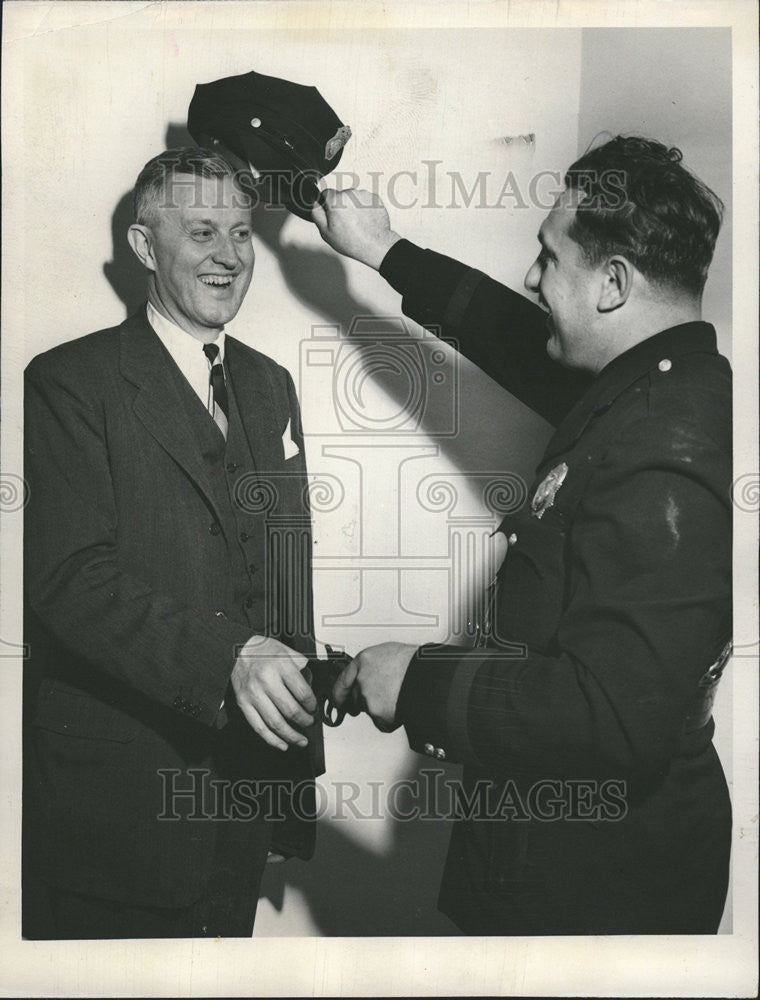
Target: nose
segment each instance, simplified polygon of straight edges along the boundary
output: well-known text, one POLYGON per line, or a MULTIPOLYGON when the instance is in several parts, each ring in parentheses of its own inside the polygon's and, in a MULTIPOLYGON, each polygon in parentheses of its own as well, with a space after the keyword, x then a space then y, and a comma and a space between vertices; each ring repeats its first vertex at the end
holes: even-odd
POLYGON ((213 258, 215 262, 227 268, 232 269, 237 266, 239 259, 238 249, 234 241, 231 237, 220 234, 217 239, 214 247, 213 258))
POLYGON ((532 264, 526 274, 524 281, 524 286, 529 292, 538 294, 539 290, 541 273, 540 263, 539 265, 538 257, 532 264))

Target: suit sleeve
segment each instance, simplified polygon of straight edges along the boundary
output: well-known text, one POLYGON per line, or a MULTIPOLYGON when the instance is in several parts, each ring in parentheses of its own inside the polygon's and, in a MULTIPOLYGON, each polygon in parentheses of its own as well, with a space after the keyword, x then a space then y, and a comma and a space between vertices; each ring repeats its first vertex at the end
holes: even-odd
POLYGON ((30 498, 25 513, 25 580, 28 602, 41 620, 72 654, 159 703, 178 709, 178 692, 184 692, 185 710, 200 723, 215 725, 238 650, 250 636, 243 628, 206 609, 188 607, 168 593, 161 593, 120 567, 117 540, 118 525, 101 404, 84 398, 74 373, 64 375, 39 358, 27 368, 25 387, 25 470, 30 498))
MULTIPOLYGON (((568 596, 557 601, 557 626, 550 654, 528 646, 520 657, 500 649, 469 650, 453 647, 422 647, 411 662, 399 698, 398 719, 406 726, 411 748, 422 751, 426 743, 445 749, 447 758, 494 770, 550 768, 589 775, 600 772, 652 773, 663 767, 676 751, 689 705, 696 693, 698 680, 719 652, 730 628, 731 520, 727 491, 721 484, 730 482, 729 456, 696 428, 653 419, 636 423, 610 447, 585 492, 563 545, 569 546, 569 577, 558 585, 568 596)), ((517 602, 513 628, 519 641, 520 602, 525 595, 506 593, 499 602, 517 602)))
POLYGON ((407 316, 451 341, 458 350, 502 386, 553 425, 557 425, 590 383, 592 375, 567 369, 552 361, 546 353, 547 332, 545 312, 525 298, 476 269, 402 239, 389 250, 380 266, 380 273, 402 297, 402 309, 407 316))

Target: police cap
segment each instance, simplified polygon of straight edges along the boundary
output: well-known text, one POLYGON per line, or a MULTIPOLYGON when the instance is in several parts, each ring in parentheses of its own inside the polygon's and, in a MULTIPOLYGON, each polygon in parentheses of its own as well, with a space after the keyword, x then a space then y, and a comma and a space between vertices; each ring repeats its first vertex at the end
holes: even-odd
POLYGON ((341 158, 343 147, 351 136, 351 129, 343 124, 315 87, 302 85, 253 72, 197 85, 188 112, 188 131, 198 144, 216 149, 255 184, 256 193, 270 204, 283 205, 302 218, 309 219, 311 208, 319 197, 318 180, 336 167, 341 158))

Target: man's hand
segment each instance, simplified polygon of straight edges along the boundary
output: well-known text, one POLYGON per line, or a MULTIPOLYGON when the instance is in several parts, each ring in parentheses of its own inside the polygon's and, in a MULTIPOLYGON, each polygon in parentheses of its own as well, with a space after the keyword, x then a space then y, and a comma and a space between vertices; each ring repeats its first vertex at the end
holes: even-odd
POLYGON ((396 721, 397 704, 400 690, 410 662, 417 649, 414 645, 389 642, 369 647, 360 653, 344 670, 333 687, 333 699, 338 706, 343 705, 353 690, 354 694, 358 691, 375 726, 382 731, 391 732, 401 724, 396 721))
POLYGON ((272 637, 253 636, 243 648, 232 671, 231 681, 238 705, 253 730, 268 744, 284 751, 291 745, 305 747, 309 741, 292 726, 308 727, 313 723, 317 705, 315 696, 300 671, 307 664, 307 658, 272 637))
POLYGON ((321 193, 320 202, 312 209, 312 218, 325 242, 339 253, 357 260, 377 270, 387 252, 401 237, 391 229, 387 210, 379 197, 364 189, 351 189, 340 192, 327 188, 321 193))

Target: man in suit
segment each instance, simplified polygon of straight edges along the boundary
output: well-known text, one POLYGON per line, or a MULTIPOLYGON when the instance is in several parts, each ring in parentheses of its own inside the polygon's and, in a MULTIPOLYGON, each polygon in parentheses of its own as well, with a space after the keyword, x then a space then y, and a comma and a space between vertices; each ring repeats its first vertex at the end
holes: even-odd
POLYGON ((239 309, 252 278, 251 205, 227 161, 207 149, 177 149, 152 159, 138 177, 129 243, 148 271, 148 305, 118 326, 70 341, 34 358, 26 372, 26 471, 30 498, 26 513, 25 583, 31 652, 25 699, 29 727, 25 753, 24 934, 32 938, 251 936, 262 870, 269 855, 310 857, 313 850, 313 778, 322 766, 321 731, 314 721, 315 697, 300 671, 314 652, 310 575, 310 527, 300 414, 291 376, 274 361, 224 333, 239 309))
POLYGON ((325 193, 313 217, 329 245, 375 268, 402 294, 405 314, 457 341, 460 351, 557 427, 529 488, 530 505, 503 520, 496 537, 503 558, 479 649, 385 643, 362 651, 334 688, 339 703, 354 686, 380 729, 404 725, 412 748, 438 760, 464 762, 464 804, 451 841, 438 905, 466 932, 480 934, 716 933, 727 892, 731 821, 728 787, 712 744, 711 700, 731 643, 731 375, 728 361, 717 353, 715 330, 701 318, 701 298, 721 220, 721 200, 681 165, 681 152, 645 138, 618 137, 582 156, 565 174, 565 189, 539 230, 541 249, 524 282, 543 310, 474 269, 400 239, 379 200, 366 193, 325 193))

